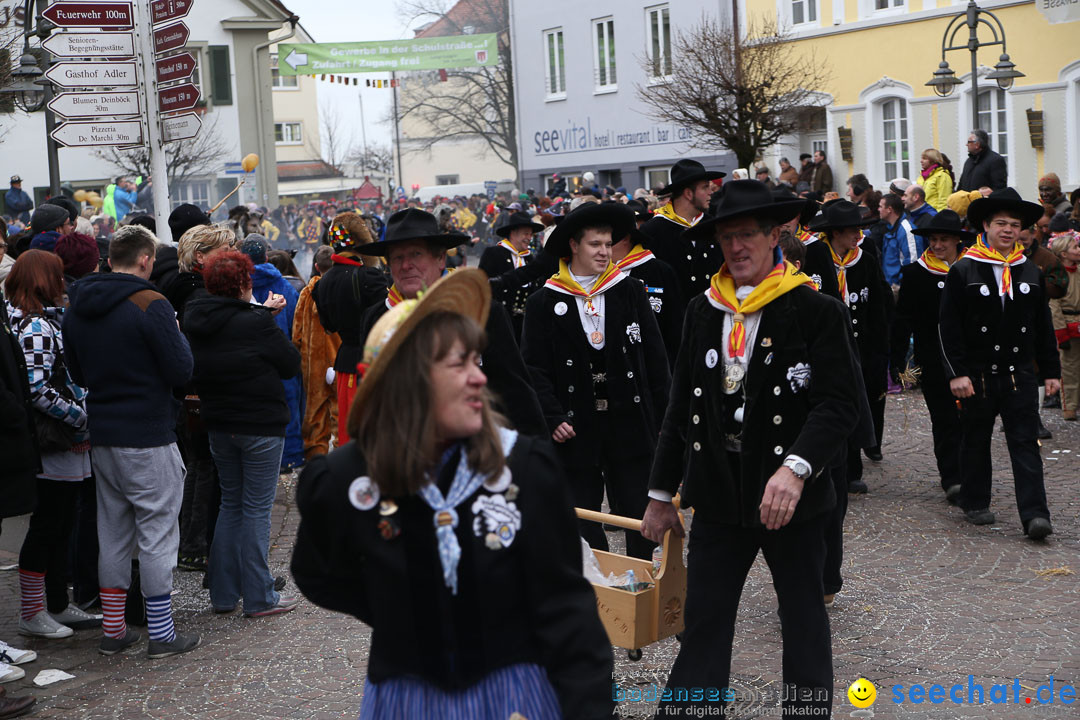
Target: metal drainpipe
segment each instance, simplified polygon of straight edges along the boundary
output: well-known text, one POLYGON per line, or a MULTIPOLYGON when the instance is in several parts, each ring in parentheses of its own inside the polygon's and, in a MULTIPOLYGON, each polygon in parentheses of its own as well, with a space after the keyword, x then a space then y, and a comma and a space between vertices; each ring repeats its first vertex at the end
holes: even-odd
MULTIPOLYGON (((259 51, 292 38, 296 33, 295 29, 299 21, 299 17, 294 14, 287 19, 290 24, 290 31, 287 35, 269 40, 254 47, 252 51, 252 67, 255 73, 256 127, 258 142, 258 147, 261 152, 264 148, 263 111, 262 109, 261 84, 258 69, 258 55, 259 51)), ((266 180, 267 164, 264 157, 267 153, 260 152, 260 162, 256 171, 256 181, 257 187, 265 196, 268 184, 266 180)), ((261 206, 269 208, 271 203, 268 198, 265 202, 257 203, 261 206)), ((274 198, 275 203, 278 198, 274 198)))

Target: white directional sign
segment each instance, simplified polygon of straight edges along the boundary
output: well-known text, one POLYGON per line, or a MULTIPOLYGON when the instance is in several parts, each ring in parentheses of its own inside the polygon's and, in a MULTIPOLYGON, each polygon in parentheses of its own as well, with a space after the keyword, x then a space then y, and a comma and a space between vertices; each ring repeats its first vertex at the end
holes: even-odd
POLYGON ((141 142, 141 122, 137 120, 111 121, 70 122, 62 124, 55 129, 51 134, 56 141, 64 146, 73 147, 108 145, 127 145, 141 142))
POLYGON ((42 42, 42 46, 58 57, 100 57, 121 58, 135 56, 133 34, 129 32, 59 32, 51 35, 42 42))
POLYGON ((62 87, 134 87, 138 85, 135 62, 113 62, 91 63, 60 62, 54 65, 45 72, 45 76, 54 83, 62 87))
POLYGON ((92 117, 128 115, 136 115, 140 113, 139 93, 135 91, 123 91, 103 92, 67 92, 59 94, 47 104, 56 114, 65 118, 92 117))
POLYGON ((164 142, 169 142, 194 138, 198 133, 201 127, 201 121, 198 115, 192 111, 174 116, 161 119, 161 125, 164 142))

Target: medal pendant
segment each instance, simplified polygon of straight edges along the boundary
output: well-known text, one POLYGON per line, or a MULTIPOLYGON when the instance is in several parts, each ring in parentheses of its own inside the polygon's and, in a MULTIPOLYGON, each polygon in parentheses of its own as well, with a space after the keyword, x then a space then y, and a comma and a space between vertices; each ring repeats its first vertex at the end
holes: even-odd
POLYGON ((727 378, 737 383, 741 381, 745 376, 745 369, 740 365, 735 364, 727 366, 725 374, 727 378))
POLYGON ((738 387, 739 383, 730 377, 725 377, 724 383, 725 389, 729 392, 734 392, 738 387))
POLYGON ((593 331, 590 336, 590 340, 592 344, 597 345, 604 341, 604 333, 597 331, 593 331))

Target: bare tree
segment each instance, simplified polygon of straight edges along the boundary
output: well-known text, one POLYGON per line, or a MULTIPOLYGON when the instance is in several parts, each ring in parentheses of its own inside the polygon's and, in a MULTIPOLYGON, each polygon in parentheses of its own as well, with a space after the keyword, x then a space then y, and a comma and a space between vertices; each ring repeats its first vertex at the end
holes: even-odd
MULTIPOLYGON (((216 115, 211 123, 204 125, 194 140, 173 142, 165 145, 167 175, 170 187, 184 182, 190 178, 202 176, 216 172, 225 157, 231 156, 233 150, 217 131, 217 120, 216 115)), ((115 146, 107 146, 95 151, 95 156, 113 165, 122 175, 147 176, 152 175, 148 147, 121 149, 115 146)))
MULTIPOLYGON (((346 129, 343 124, 340 113, 332 104, 325 102, 320 105, 320 126, 321 158, 339 174, 343 174, 343 167, 353 153, 354 133, 346 129)), ((308 147, 314 154, 318 154, 313 143, 309 140, 308 147)))
POLYGON ((439 36, 488 33, 498 33, 498 66, 446 69, 446 81, 441 81, 439 72, 417 72, 409 75, 410 88, 400 94, 399 120, 413 116, 431 130, 425 137, 414 138, 416 151, 428 151, 441 140, 456 138, 481 138, 498 159, 516 168, 518 164, 512 66, 509 42, 509 5, 507 0, 400 0, 399 11, 411 23, 423 21, 430 23, 427 31, 439 36))
POLYGON ((389 176, 393 175, 394 157, 392 149, 386 145, 374 143, 369 145, 365 148, 358 148, 348 157, 348 161, 360 165, 362 174, 375 173, 389 176))
MULTIPOLYGON (((674 77, 670 81, 637 88, 639 99, 647 105, 653 118, 691 128, 693 132, 691 143, 698 148, 724 147, 735 154, 740 167, 750 167, 762 152, 801 127, 803 110, 815 104, 816 93, 828 85, 831 75, 826 65, 814 52, 795 47, 789 34, 773 20, 751 20, 744 40, 730 26, 703 14, 700 24, 677 33, 672 50, 674 77)), ((641 64, 648 77, 655 75, 651 58, 641 58, 641 64)))

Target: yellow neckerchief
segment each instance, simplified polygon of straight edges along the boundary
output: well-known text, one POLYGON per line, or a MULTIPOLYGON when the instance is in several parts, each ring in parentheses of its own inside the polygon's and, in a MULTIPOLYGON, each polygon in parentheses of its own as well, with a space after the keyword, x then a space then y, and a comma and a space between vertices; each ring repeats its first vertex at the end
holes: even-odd
POLYGON ((826 239, 826 244, 830 251, 837 273, 837 278, 842 299, 846 305, 850 305, 847 292, 846 275, 846 268, 855 265, 862 256, 862 252, 861 247, 857 246, 848 252, 843 259, 839 258, 832 246, 830 240, 826 239))
MULTIPOLYGON (((943 276, 947 275, 951 265, 940 259, 928 248, 927 248, 917 262, 927 270, 933 274, 943 276)), ((961 249, 958 254, 956 260, 958 260, 965 255, 965 250, 961 249)))
POLYGON ((798 224, 795 236, 805 246, 813 243, 821 238, 815 233, 811 232, 801 224, 798 224))
POLYGON ((973 246, 968 249, 965 256, 974 260, 994 265, 1001 265, 1003 269, 1000 287, 1000 296, 1008 295, 1011 300, 1013 295, 1010 266, 1019 264, 1027 260, 1023 254, 1024 246, 1017 241, 1007 257, 1003 255, 999 251, 989 246, 985 233, 981 233, 973 246))
POLYGON ((521 267, 525 264, 525 259, 531 255, 530 250, 518 251, 508 240, 504 239, 497 244, 510 252, 514 270, 521 267))
POLYGON ((623 272, 628 272, 632 268, 645 263, 654 258, 653 252, 643 248, 642 244, 636 244, 621 261, 615 264, 618 269, 623 272))
POLYGON ((571 273, 566 258, 561 258, 559 264, 559 272, 546 281, 545 286, 559 292, 590 301, 594 297, 604 292, 626 277, 610 260, 607 267, 600 275, 589 290, 585 290, 574 278, 571 273))
POLYGON ((653 215, 659 216, 684 227, 691 227, 701 220, 703 213, 700 214, 692 220, 687 220, 675 213, 672 202, 669 202, 658 209, 653 215))
POLYGON ((711 279, 710 286, 706 294, 711 304, 721 310, 733 314, 732 328, 729 340, 728 353, 731 358, 744 357, 746 346, 745 315, 759 310, 778 297, 799 286, 808 285, 816 289, 816 285, 807 275, 798 272, 791 263, 784 261, 775 266, 761 283, 757 285, 747 298, 740 303, 736 295, 736 284, 725 263, 711 279))
POLYGON ((390 287, 386 300, 386 305, 388 309, 392 308, 404 300, 404 298, 398 289, 397 289, 396 284, 390 287))

